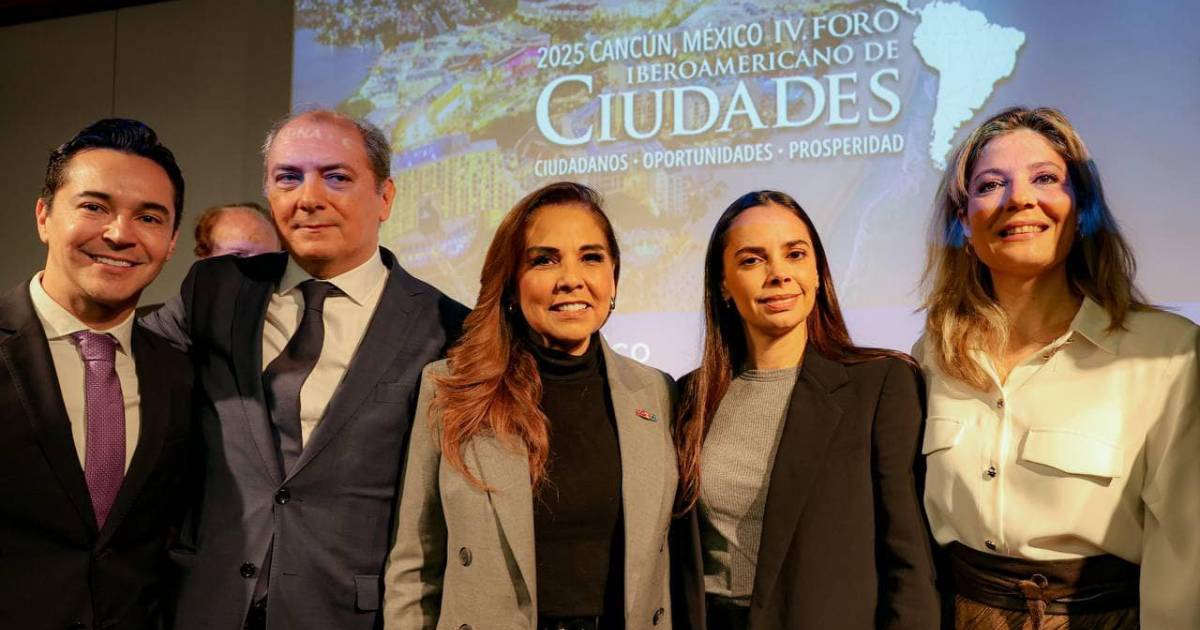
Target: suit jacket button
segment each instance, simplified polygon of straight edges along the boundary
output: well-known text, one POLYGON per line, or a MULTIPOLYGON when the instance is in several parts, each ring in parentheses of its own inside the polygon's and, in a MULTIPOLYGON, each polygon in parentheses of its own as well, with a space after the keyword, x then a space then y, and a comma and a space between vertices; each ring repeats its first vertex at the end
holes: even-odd
POLYGON ((287 488, 283 488, 278 490, 274 497, 275 503, 281 505, 287 504, 291 498, 290 492, 287 488))
POLYGON ((240 573, 242 577, 247 578, 253 578, 257 573, 257 567, 253 563, 247 562, 240 566, 240 573))
POLYGON ((471 628, 473 627, 468 624, 461 624, 458 630, 474 630, 471 628))
POLYGON ((464 546, 460 548, 459 553, 459 559, 462 566, 466 567, 471 565, 473 557, 470 549, 464 546))
POLYGON ((658 625, 662 619, 665 613, 664 609, 660 607, 654 612, 652 622, 653 625, 658 625))

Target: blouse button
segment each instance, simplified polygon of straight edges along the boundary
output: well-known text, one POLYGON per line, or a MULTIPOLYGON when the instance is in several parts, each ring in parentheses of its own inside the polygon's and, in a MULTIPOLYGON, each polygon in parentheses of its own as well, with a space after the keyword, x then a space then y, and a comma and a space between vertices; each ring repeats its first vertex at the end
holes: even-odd
POLYGON ((985 475, 990 479, 997 477, 998 472, 995 466, 990 466, 985 470, 985 475))
POLYGON ((998 398, 996 404, 997 408, 1004 408, 1004 400, 1005 399, 1001 398, 999 400, 998 398))
POLYGON ((997 547, 995 543, 991 540, 986 540, 985 545, 989 550, 994 551, 998 548, 997 547))

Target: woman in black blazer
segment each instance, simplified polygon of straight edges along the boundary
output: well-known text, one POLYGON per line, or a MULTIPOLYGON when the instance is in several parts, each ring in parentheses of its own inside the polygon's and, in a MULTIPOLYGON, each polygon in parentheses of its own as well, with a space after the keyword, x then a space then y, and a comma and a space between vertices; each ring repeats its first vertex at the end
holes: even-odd
POLYGON ((789 195, 764 190, 740 197, 721 216, 710 239, 705 266, 705 343, 701 367, 687 377, 676 435, 681 467, 681 504, 691 512, 676 541, 678 576, 692 625, 715 630, 746 628, 758 630, 937 628, 939 615, 930 548, 914 475, 922 418, 917 372, 905 354, 853 347, 839 309, 825 254, 811 220, 789 195))

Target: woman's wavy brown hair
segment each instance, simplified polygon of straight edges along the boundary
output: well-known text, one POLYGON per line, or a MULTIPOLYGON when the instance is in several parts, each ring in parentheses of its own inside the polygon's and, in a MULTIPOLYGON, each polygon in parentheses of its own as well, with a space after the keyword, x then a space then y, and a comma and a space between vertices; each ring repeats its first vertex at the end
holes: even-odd
POLYGON ((805 211, 791 196, 781 192, 767 190, 748 193, 734 201, 718 219, 708 243, 704 269, 704 309, 705 337, 700 366, 687 379, 674 429, 674 438, 680 466, 680 486, 677 501, 678 510, 684 512, 696 505, 700 490, 700 468, 702 444, 713 419, 735 373, 749 359, 742 319, 736 307, 726 305, 722 298, 721 285, 724 278, 724 254, 726 236, 734 220, 743 212, 753 207, 775 205, 791 211, 804 223, 811 235, 819 282, 814 307, 807 319, 807 343, 826 358, 846 364, 854 364, 887 357, 899 358, 915 368, 913 360, 905 354, 888 350, 858 347, 853 344, 840 309, 827 257, 815 226, 805 211))
MULTIPOLYGON (((502 218, 484 259, 477 303, 465 321, 463 337, 447 352, 449 373, 435 379, 436 391, 430 407, 440 410, 441 425, 432 428, 439 432, 443 458, 478 488, 489 489, 465 464, 463 447, 476 435, 492 435, 514 446, 522 443, 528 452, 530 480, 536 491, 544 477, 548 458, 548 420, 540 407, 542 387, 535 358, 526 346, 527 326, 518 303, 518 277, 525 254, 526 228, 537 209, 552 205, 579 205, 591 210, 607 240, 614 267, 614 285, 620 274, 620 251, 610 222, 603 211, 601 195, 585 185, 569 182, 548 184, 524 197, 502 218)), ((439 415, 430 413, 431 421, 439 415)))
POLYGON ((1148 306, 1133 282, 1135 260, 1104 197, 1098 171, 1080 136, 1062 113, 1053 108, 1011 108, 999 113, 978 126, 954 152, 937 193, 935 215, 930 227, 926 266, 922 281, 926 295, 922 304, 927 313, 925 329, 935 360, 944 373, 984 391, 990 387, 985 369, 970 357, 973 349, 995 357, 1008 345, 1008 319, 996 299, 989 270, 968 250, 962 219, 968 204, 967 184, 981 153, 991 140, 1022 128, 1040 134, 1064 160, 1075 199, 1078 232, 1065 263, 1071 292, 1091 299, 1107 310, 1111 322, 1110 330, 1121 328, 1128 313, 1148 306))

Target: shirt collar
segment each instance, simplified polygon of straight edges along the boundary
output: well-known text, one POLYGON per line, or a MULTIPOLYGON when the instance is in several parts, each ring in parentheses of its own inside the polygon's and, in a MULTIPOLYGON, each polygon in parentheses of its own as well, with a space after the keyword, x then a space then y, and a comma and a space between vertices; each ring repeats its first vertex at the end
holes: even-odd
POLYGON ((1120 339, 1116 331, 1108 330, 1111 322, 1111 318, 1106 310, 1090 298, 1085 296, 1077 313, 1069 326, 1073 334, 1077 333, 1101 349, 1111 354, 1117 354, 1120 339))
POLYGON ((35 310, 48 340, 59 339, 80 331, 89 331, 109 334, 118 341, 120 352, 130 355, 132 330, 134 323, 134 314, 133 310, 122 322, 106 330, 97 330, 86 325, 46 293, 41 283, 42 272, 40 270, 29 283, 31 299, 35 310))
MULTIPOLYGON (((325 279, 359 306, 364 305, 370 293, 387 277, 387 269, 383 262, 378 248, 372 257, 357 267, 331 278, 325 279)), ((288 262, 277 289, 277 295, 283 295, 298 288, 299 284, 310 279, 316 279, 302 268, 293 257, 289 257, 288 262)))

